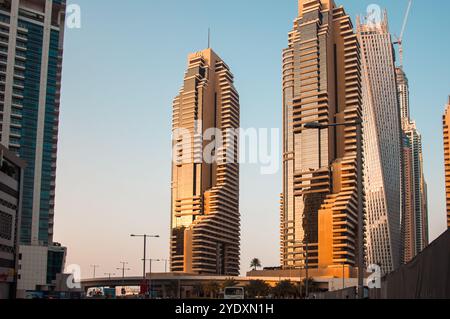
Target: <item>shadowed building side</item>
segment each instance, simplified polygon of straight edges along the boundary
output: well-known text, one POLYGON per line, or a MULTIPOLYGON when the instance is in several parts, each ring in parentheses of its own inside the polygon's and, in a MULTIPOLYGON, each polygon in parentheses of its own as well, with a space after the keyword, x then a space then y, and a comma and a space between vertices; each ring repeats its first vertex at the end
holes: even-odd
POLYGON ((173 103, 173 129, 174 130, 172 176, 171 243, 171 271, 176 272, 238 276, 240 271, 240 229, 239 194, 238 135, 236 131, 239 127, 239 97, 233 83, 233 77, 228 66, 210 48, 190 55, 188 59, 188 69, 185 75, 183 87, 173 103), (217 157, 214 161, 206 161, 203 157, 204 151, 217 157), (219 129, 220 136, 204 134, 210 129, 219 129))

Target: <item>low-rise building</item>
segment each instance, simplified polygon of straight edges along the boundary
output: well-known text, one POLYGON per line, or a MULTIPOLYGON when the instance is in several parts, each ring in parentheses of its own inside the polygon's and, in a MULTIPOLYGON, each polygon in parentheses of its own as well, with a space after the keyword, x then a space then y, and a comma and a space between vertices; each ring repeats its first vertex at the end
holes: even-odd
POLYGON ((18 232, 20 225, 23 170, 25 166, 25 162, 20 159, 1 144, 0 147, 0 299, 4 299, 13 298, 15 294, 16 275, 18 232))

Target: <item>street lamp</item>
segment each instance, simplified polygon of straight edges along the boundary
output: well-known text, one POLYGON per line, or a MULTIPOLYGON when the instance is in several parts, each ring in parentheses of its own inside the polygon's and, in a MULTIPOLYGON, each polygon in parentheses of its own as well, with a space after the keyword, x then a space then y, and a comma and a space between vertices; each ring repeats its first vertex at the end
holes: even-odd
MULTIPOLYGON (((147 261, 146 255, 147 239, 152 238, 160 238, 160 236, 158 235, 150 235, 146 234, 138 235, 132 234, 129 236, 134 237, 139 237, 144 239, 143 260, 143 283, 145 286, 146 282, 146 259, 147 261)), ((151 268, 151 265, 150 266, 151 268)))
POLYGON ((108 276, 109 280, 111 280, 111 277, 116 275, 114 274, 116 273, 104 273, 105 276, 108 276))
POLYGON ((144 243, 143 262, 143 278, 145 282, 146 276, 146 251, 147 239, 150 238, 160 238, 160 236, 158 235, 146 235, 148 234, 138 235, 132 234, 129 236, 134 237, 144 238, 144 243))
POLYGON ((96 269, 100 267, 99 265, 90 265, 91 268, 93 268, 93 277, 95 280, 96 276, 96 269))
POLYGON ((352 122, 329 124, 323 124, 316 122, 308 123, 304 125, 304 128, 309 129, 315 129, 319 130, 319 168, 321 165, 321 141, 320 134, 321 130, 331 127, 346 126, 356 126, 357 150, 357 186, 358 208, 358 257, 358 296, 361 300, 364 296, 364 234, 363 230, 364 226, 363 205, 363 187, 362 174, 363 170, 362 163, 362 121, 359 119, 352 122))
POLYGON ((147 259, 147 261, 149 261, 150 268, 149 271, 149 290, 151 295, 152 293, 152 284, 151 280, 152 272, 152 262, 159 262, 163 260, 157 259, 147 259))
POLYGON ((125 277, 125 271, 127 271, 131 270, 130 268, 126 268, 126 265, 129 263, 127 262, 119 262, 123 265, 122 266, 121 268, 116 268, 116 270, 121 270, 122 272, 122 279, 126 278, 125 277))
POLYGON ((164 267, 165 271, 166 274, 167 272, 167 265, 169 260, 167 259, 162 259, 159 261, 163 261, 165 265, 164 267))

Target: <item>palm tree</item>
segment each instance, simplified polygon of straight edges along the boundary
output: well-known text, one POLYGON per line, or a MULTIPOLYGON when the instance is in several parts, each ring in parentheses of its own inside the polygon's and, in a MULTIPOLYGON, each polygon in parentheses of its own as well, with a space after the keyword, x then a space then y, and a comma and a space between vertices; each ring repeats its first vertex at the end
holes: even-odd
POLYGON ((203 288, 205 295, 211 299, 216 299, 216 298, 220 291, 220 285, 219 283, 214 281, 211 281, 204 284, 203 288))
POLYGON ((290 280, 286 280, 278 283, 272 290, 274 295, 278 298, 282 298, 282 299, 294 297, 297 294, 297 290, 290 280))
POLYGON ((226 279, 222 284, 222 289, 228 288, 235 287, 239 284, 238 283, 234 278, 226 278, 226 279))
POLYGON ((254 269, 252 270, 255 271, 259 268, 262 267, 261 262, 258 258, 254 258, 251 262, 250 267, 254 269))
POLYGON ((260 280, 253 280, 249 282, 249 283, 245 288, 247 294, 249 298, 266 297, 268 295, 269 295, 270 290, 270 286, 264 281, 260 280))

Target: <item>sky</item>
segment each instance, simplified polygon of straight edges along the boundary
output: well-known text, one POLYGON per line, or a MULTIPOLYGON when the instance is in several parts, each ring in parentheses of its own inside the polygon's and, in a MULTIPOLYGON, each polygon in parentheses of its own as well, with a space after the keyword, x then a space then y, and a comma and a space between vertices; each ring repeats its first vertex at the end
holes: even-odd
MULTIPOLYGON (((204 49, 207 45, 207 29, 211 28, 211 46, 230 67, 235 77, 235 84, 240 95, 242 128, 281 128, 281 50, 287 46, 287 35, 297 14, 297 0, 190 0, 134 0, 125 2, 116 0, 72 0, 67 3, 81 6, 81 29, 67 29, 65 39, 56 196, 55 240, 68 247, 67 265, 81 265, 82 277, 93 277, 92 265, 98 265, 96 276, 112 273, 120 274, 121 261, 128 262, 128 275, 141 275, 143 240, 129 237, 133 233, 159 234, 161 238, 149 241, 148 259, 169 259, 171 144, 171 115, 172 101, 181 87, 189 53, 204 49)), ((446 0, 415 0, 404 38, 405 68, 410 83, 412 116, 423 136, 425 172, 428 183, 431 240, 437 238, 446 228, 442 126, 442 114, 450 92, 450 43, 448 39, 450 2, 446 0)), ((242 218, 241 255, 241 272, 247 272, 251 258, 258 257, 264 266, 279 266, 279 195, 281 191, 281 174, 262 175, 258 164, 242 164, 241 169, 240 209, 242 218)), ((374 3, 388 10, 391 32, 399 35, 408 0, 339 0, 353 20, 359 14, 365 14, 367 6, 374 3)), ((154 262, 153 271, 164 271, 164 262, 154 262)))

